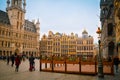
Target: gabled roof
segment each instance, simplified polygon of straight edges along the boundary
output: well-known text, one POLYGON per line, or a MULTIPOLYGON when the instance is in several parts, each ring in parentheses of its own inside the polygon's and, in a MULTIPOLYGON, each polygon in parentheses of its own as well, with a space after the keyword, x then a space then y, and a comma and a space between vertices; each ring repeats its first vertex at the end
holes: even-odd
POLYGON ((10 25, 10 21, 7 13, 1 10, 0 11, 0 23, 6 24, 10 25))
POLYGON ((36 32, 36 27, 34 23, 27 20, 25 20, 24 30, 34 32, 36 32))

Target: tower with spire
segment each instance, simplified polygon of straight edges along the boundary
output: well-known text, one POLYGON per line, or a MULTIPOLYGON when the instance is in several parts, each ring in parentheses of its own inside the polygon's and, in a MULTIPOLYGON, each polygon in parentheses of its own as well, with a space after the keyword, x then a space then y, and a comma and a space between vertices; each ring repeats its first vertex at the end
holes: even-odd
POLYGON ((7 0, 7 6, 6 10, 8 14, 10 22, 14 29, 21 30, 23 26, 24 22, 25 15, 26 9, 25 11, 26 5, 26 0, 7 0), (23 3, 23 4, 22 5, 22 3, 23 3))
POLYGON ((15 53, 17 54, 21 54, 21 55, 23 54, 27 56, 29 56, 31 54, 35 55, 33 56, 38 56, 39 50, 39 45, 40 31, 40 27, 39 27, 40 25, 39 18, 36 23, 25 19, 26 7, 26 0, 7 0, 6 4, 7 2, 6 12, 5 12, 1 10, 0 11, 0 24, 3 26, 0 26, 0 31, 3 31, 5 35, 3 35, 4 37, 1 37, 0 35, 0 40, 3 40, 2 42, 0 41, 0 43, 4 43, 2 44, 6 46, 0 46, 0 52, 3 52, 1 53, 0 54, 3 55, 1 54, 7 55, 11 55, 15 53), (10 37, 5 37, 7 36, 8 36, 10 37))
MULTIPOLYGON (((40 26, 39 28, 40 24, 39 19, 38 19, 35 25, 36 27, 37 37, 37 41, 39 44, 40 33, 40 26)), ((37 45, 37 49, 39 49, 39 45, 38 43, 37 45)))

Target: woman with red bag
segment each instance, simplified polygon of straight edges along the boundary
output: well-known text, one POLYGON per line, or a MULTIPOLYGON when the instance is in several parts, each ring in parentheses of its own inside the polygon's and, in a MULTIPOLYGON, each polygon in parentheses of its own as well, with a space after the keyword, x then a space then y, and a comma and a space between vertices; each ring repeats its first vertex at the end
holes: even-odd
POLYGON ((16 66, 15 71, 18 72, 19 66, 21 62, 20 56, 18 54, 17 57, 15 59, 15 64, 16 66))

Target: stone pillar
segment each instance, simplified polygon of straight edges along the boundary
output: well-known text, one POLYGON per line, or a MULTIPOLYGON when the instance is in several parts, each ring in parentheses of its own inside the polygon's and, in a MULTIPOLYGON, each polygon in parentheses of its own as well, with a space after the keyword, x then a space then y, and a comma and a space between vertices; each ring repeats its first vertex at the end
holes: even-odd
POLYGON ((118 47, 118 56, 120 60, 120 44, 118 47))
POLYGON ((2 50, 0 50, 0 56, 2 56, 2 50))

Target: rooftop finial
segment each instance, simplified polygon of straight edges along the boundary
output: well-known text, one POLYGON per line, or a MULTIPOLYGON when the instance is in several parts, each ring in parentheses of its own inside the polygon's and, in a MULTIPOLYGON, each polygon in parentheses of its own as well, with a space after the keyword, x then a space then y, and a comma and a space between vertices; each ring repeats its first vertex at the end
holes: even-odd
POLYGON ((37 24, 40 24, 39 19, 37 20, 37 24))
POLYGON ((23 5, 23 9, 26 10, 25 7, 26 9, 26 0, 24 0, 23 5))

